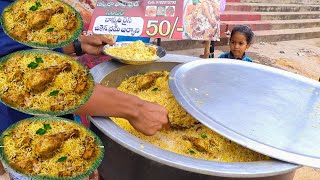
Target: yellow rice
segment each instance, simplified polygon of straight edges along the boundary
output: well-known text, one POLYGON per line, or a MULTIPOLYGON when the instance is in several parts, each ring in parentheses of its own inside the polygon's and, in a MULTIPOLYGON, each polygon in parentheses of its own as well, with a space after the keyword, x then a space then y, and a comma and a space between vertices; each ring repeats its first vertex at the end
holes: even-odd
POLYGON ((168 85, 168 78, 169 72, 164 72, 166 77, 159 77, 151 87, 142 91, 138 90, 139 85, 133 83, 135 78, 144 75, 139 75, 129 78, 121 83, 118 89, 126 93, 136 95, 142 99, 160 104, 167 108, 169 111, 169 118, 170 122, 181 123, 182 118, 185 124, 191 125, 186 129, 180 129, 163 130, 155 135, 153 136, 146 136, 134 129, 127 120, 120 118, 112 118, 115 123, 130 133, 152 144, 169 151, 188 156, 201 159, 228 162, 244 162, 264 160, 270 159, 268 157, 243 147, 227 139, 206 127, 200 123, 185 111, 177 102, 171 92, 168 85), (208 145, 208 152, 200 152, 193 146, 191 142, 183 138, 184 136, 199 138, 205 141, 208 145))
POLYGON ((58 42, 50 44, 57 44, 63 42, 70 39, 76 32, 80 25, 80 21, 76 18, 71 20, 77 21, 76 27, 71 30, 66 30, 66 27, 70 20, 68 20, 68 14, 72 14, 75 18, 75 12, 69 8, 66 4, 59 0, 18 0, 11 8, 4 12, 3 17, 6 26, 10 35, 16 31, 27 30, 28 34, 27 39, 28 40, 16 39, 22 42, 31 42, 43 44, 47 44, 48 39, 52 39, 58 42), (57 8, 58 7, 63 7, 63 13, 58 13, 54 14, 43 28, 38 30, 33 30, 30 25, 30 21, 32 17, 32 13, 44 10, 57 8), (31 11, 30 8, 36 4, 36 2, 41 3, 41 7, 40 7, 35 11, 31 11), (20 13, 25 13, 28 15, 24 18, 19 18, 20 13), (53 32, 46 32, 50 28, 54 28, 53 32))
POLYGON ((159 58, 156 54, 156 48, 152 46, 147 46, 140 40, 138 40, 138 41, 130 43, 130 44, 126 46, 114 47, 107 48, 105 51, 106 53, 115 57, 120 58, 126 60, 134 60, 138 61, 138 60, 142 61, 147 60, 155 60, 159 58))
POLYGON ((74 92, 74 90, 77 84, 77 76, 80 74, 84 74, 88 76, 87 70, 79 64, 72 58, 57 53, 47 54, 25 53, 23 55, 19 54, 15 54, 8 59, 5 63, 1 64, 0 73, 0 94, 1 98, 8 95, 13 94, 17 94, 30 93, 30 97, 26 101, 25 107, 15 107, 21 109, 28 109, 46 111, 51 111, 51 106, 55 105, 59 105, 63 106, 65 110, 71 109, 81 104, 89 93, 89 89, 94 85, 88 79, 88 83, 85 92, 78 94, 74 92), (54 80, 43 92, 37 93, 33 93, 29 91, 26 85, 26 82, 30 74, 31 73, 36 70, 41 69, 52 66, 60 66, 64 63, 71 63, 71 71, 68 72, 64 71, 59 73, 54 80), (17 70, 21 70, 24 73, 22 81, 17 82, 11 80, 17 70), (39 63, 37 68, 33 69, 28 68, 28 64, 35 61, 35 57, 41 58, 45 62, 39 63), (50 96, 50 93, 55 90, 59 90, 59 94, 55 96, 50 96))
POLYGON ((96 145, 96 149, 94 157, 88 160, 83 160, 82 156, 85 150, 84 140, 86 136, 95 137, 87 132, 85 128, 73 122, 59 121, 44 121, 35 120, 33 121, 26 121, 20 122, 20 124, 13 129, 4 132, 5 135, 3 144, 5 148, 4 149, 4 153, 9 163, 10 164, 22 161, 36 159, 39 161, 33 166, 33 172, 28 175, 36 175, 58 177, 60 171, 70 170, 72 173, 71 177, 87 172, 101 152, 100 148, 96 145), (36 134, 36 132, 39 128, 43 128, 43 124, 50 124, 52 129, 48 130, 45 135, 52 135, 56 134, 60 132, 67 132, 73 129, 79 130, 79 138, 70 138, 63 143, 61 148, 56 152, 52 158, 47 159, 39 158, 33 149, 40 138, 43 138, 44 134, 43 136, 36 134), (30 147, 22 148, 23 143, 22 142, 26 136, 32 139, 30 147), (63 157, 65 156, 68 158, 63 162, 57 162, 59 158, 63 157))

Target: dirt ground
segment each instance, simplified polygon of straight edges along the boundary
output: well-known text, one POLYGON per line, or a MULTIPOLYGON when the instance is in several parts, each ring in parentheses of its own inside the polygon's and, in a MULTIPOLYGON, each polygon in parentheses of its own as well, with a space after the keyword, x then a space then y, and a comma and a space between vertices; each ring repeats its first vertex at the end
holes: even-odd
MULTIPOLYGON (((248 55, 253 58, 255 62, 278 68, 299 74, 304 76, 318 81, 320 76, 320 38, 316 39, 294 41, 286 41, 274 43, 268 43, 260 42, 252 45, 248 52, 248 55)), ((312 168, 304 167, 297 170, 295 175, 294 180, 320 180, 320 171, 312 168)))
MULTIPOLYGON (((248 50, 247 55, 252 58, 254 62, 285 70, 299 74, 319 81, 320 73, 320 37, 315 39, 303 40, 290 41, 272 42, 257 42, 252 45, 248 50)), ((195 56, 200 56, 203 52, 203 48, 197 49, 174 51, 170 51, 167 53, 195 56)), ((221 53, 229 51, 229 46, 215 46, 215 57, 218 57, 221 53)))
MULTIPOLYGON (((270 43, 264 42, 255 42, 248 50, 247 55, 252 58, 255 63, 263 64, 269 66, 281 69, 295 73, 318 81, 320 77, 320 37, 315 39, 304 40, 290 41, 286 41, 270 43)), ((320 170, 308 167, 304 167, 297 170, 295 175, 294 180, 320 180, 320 170)), ((203 54, 203 48, 188 50, 177 51, 173 51, 167 52, 174 54, 180 54, 194 56, 198 56, 203 54)), ((215 57, 218 57, 221 53, 230 51, 228 46, 216 46, 215 49, 215 57)))

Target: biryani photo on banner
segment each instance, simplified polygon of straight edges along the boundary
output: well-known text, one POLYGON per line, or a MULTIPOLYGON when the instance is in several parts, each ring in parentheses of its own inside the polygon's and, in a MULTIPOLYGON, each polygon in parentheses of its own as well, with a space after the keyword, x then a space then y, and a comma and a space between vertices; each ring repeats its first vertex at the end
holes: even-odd
POLYGON ((207 40, 220 41, 220 0, 184 0, 184 26, 183 39, 203 40, 207 40))

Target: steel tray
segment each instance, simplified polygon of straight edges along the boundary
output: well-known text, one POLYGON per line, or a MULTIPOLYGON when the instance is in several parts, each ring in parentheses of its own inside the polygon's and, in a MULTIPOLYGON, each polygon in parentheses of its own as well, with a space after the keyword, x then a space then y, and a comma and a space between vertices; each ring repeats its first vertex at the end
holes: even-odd
POLYGON ((217 59, 213 60, 202 60, 190 62, 174 68, 170 74, 169 85, 175 97, 184 109, 201 122, 218 133, 239 144, 256 151, 274 158, 297 164, 320 168, 320 87, 320 83, 302 76, 282 70, 266 66, 248 62, 223 59, 217 59))

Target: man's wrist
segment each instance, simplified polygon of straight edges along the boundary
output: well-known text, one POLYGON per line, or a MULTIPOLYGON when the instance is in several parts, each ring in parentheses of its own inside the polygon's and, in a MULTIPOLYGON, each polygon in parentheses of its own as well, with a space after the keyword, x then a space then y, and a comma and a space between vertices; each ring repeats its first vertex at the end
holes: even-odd
POLYGON ((82 50, 81 43, 77 38, 74 42, 75 55, 76 54, 78 56, 80 56, 84 54, 82 50))

